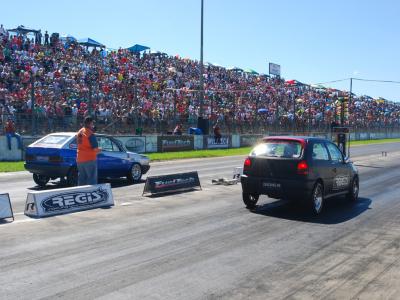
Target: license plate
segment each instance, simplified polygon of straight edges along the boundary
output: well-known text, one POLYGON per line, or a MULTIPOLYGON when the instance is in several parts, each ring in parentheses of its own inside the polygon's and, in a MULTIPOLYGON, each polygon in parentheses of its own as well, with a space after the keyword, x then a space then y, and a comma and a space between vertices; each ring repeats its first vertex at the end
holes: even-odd
POLYGON ((281 188, 281 184, 280 183, 270 182, 263 182, 263 184, 262 184, 264 189, 271 190, 277 190, 281 188))
POLYGON ((36 156, 37 161, 48 161, 49 157, 48 159, 48 156, 36 156))

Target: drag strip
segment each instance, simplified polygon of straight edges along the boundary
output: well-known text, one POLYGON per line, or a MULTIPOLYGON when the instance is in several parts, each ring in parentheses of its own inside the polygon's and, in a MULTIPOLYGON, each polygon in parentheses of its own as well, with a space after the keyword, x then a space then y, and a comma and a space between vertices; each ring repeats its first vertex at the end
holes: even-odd
MULTIPOLYGON (((0 225, 0 279, 2 283, 1 299, 244 299, 322 298, 349 299, 395 299, 399 295, 400 265, 400 143, 353 147, 351 154, 360 171, 360 200, 353 205, 340 198, 330 200, 322 216, 314 217, 299 206, 262 197, 260 204, 254 212, 247 211, 242 203, 240 185, 228 186, 211 186, 211 178, 232 176, 233 167, 243 164, 243 156, 154 163, 149 175, 157 175, 175 172, 198 170, 203 190, 154 198, 142 197, 143 184, 127 185, 122 181, 112 182, 116 206, 110 209, 99 209, 37 220, 18 214, 14 223, 0 225), (381 155, 382 150, 388 152, 387 158, 381 155)), ((23 172, 0 176, 1 189, 10 193, 15 212, 22 212, 27 191, 35 187, 29 174, 23 172)))

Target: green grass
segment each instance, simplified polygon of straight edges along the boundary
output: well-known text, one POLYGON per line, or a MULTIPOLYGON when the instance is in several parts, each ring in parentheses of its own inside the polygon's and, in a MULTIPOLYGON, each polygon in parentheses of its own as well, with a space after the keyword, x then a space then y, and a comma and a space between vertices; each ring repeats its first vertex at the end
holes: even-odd
POLYGON ((252 147, 244 147, 242 148, 225 149, 205 150, 198 150, 190 151, 174 152, 156 153, 152 153, 146 154, 152 161, 156 161, 171 160, 177 159, 200 158, 221 157, 225 156, 244 155, 249 153, 252 147))
MULTIPOLYGON (((178 159, 202 158, 219 157, 241 155, 245 155, 249 153, 252 147, 244 147, 242 148, 227 149, 205 150, 186 151, 178 152, 152 153, 147 154, 152 161, 162 161, 178 159)), ((24 162, 0 162, 0 173, 5 172, 9 172, 24 171, 24 162)), ((400 139, 382 139, 380 140, 352 141, 350 146, 359 146, 373 144, 380 144, 394 142, 400 142, 400 139)))
POLYGON ((17 161, 19 162, 0 162, 0 173, 7 172, 12 172, 21 171, 25 170, 23 164, 25 163, 23 162, 17 161))
POLYGON ((367 145, 372 144, 380 144, 394 142, 400 142, 400 138, 395 138, 397 139, 387 139, 369 140, 355 141, 351 141, 350 145, 353 146, 367 145))

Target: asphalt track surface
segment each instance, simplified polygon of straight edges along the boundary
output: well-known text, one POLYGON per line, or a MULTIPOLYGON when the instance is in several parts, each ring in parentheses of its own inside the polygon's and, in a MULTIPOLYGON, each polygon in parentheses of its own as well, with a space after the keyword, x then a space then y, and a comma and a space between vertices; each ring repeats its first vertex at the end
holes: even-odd
POLYGON ((3 222, 0 226, 0 299, 225 299, 400 299, 400 143, 356 147, 352 148, 352 160, 358 165, 361 181, 360 200, 353 205, 340 198, 329 200, 321 216, 315 217, 299 206, 262 197, 256 210, 252 212, 245 209, 241 199, 241 185, 219 186, 210 184, 212 178, 231 177, 233 167, 242 165, 243 157, 233 157, 153 163, 149 175, 155 175, 194 170, 199 171, 203 190, 154 198, 141 196, 144 184, 126 185, 123 180, 112 182, 116 206, 110 209, 99 209, 41 219, 32 219, 22 215, 27 191, 36 189, 29 173, 22 172, 0 175, 0 191, 10 193, 16 219, 13 223, 3 222), (387 157, 382 157, 382 151, 387 151, 387 157))

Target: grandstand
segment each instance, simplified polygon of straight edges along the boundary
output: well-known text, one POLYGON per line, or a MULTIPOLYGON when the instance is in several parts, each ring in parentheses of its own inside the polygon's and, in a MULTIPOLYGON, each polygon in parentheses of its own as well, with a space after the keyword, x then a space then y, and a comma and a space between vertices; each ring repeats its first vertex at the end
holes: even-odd
MULTIPOLYGON (((12 34, 2 29, 0 35, 0 120, 3 125, 8 118, 14 119, 19 132, 41 134, 63 130, 77 130, 84 117, 90 114, 96 118, 99 131, 118 133, 136 133, 138 128, 145 134, 166 133, 172 130, 178 122, 186 129, 196 127, 199 110, 199 65, 197 61, 159 53, 135 52, 125 49, 110 51, 100 47, 88 47, 73 38, 60 39, 53 34, 43 39, 40 31, 34 31, 34 39, 23 33, 12 34)), ((218 120, 224 132, 256 133, 294 130, 304 132, 312 130, 327 131, 333 123, 340 123, 342 107, 345 125, 365 129, 383 128, 392 129, 399 127, 400 115, 400 104, 382 99, 354 95, 350 98, 348 92, 324 87, 307 85, 294 80, 286 80, 235 69, 229 69, 209 64, 204 68, 205 116, 213 123, 218 120)))

